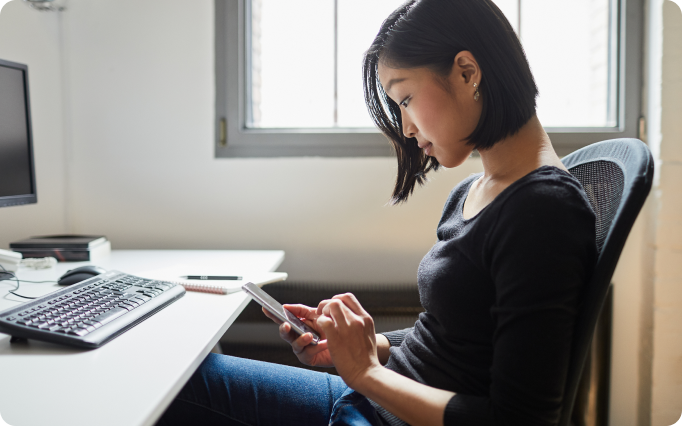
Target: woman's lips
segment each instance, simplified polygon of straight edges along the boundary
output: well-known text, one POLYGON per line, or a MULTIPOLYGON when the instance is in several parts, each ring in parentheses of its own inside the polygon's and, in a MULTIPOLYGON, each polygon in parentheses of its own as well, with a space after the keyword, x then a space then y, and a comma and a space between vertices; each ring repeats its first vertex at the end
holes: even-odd
POLYGON ((430 153, 433 146, 430 142, 426 144, 425 145, 420 147, 421 148, 424 150, 425 155, 430 156, 430 153))

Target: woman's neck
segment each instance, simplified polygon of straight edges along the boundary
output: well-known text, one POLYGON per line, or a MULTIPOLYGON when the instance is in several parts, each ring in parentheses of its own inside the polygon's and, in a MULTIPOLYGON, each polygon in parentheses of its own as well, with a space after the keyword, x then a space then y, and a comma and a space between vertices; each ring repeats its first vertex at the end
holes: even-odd
POLYGON ((550 165, 566 170, 552 147, 550 139, 536 116, 533 116, 517 133, 495 144, 492 148, 479 151, 483 164, 484 172, 481 183, 488 181, 506 182, 511 183, 543 165, 550 165))

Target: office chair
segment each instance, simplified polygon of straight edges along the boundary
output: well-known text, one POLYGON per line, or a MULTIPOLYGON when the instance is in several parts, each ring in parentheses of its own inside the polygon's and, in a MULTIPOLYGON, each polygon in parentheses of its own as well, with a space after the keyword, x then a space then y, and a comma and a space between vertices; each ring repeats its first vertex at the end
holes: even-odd
POLYGON ((636 139, 615 139, 592 144, 568 155, 562 161, 568 169, 581 183, 596 215, 596 239, 599 252, 598 260, 589 284, 582 295, 581 304, 575 330, 570 362, 559 426, 569 426, 573 420, 577 426, 584 423, 582 418, 576 419, 573 410, 577 392, 581 386, 581 379, 586 360, 591 348, 592 339, 600 312, 610 290, 612 276, 628 235, 643 205, 652 185, 654 167, 652 157, 646 145, 636 139))

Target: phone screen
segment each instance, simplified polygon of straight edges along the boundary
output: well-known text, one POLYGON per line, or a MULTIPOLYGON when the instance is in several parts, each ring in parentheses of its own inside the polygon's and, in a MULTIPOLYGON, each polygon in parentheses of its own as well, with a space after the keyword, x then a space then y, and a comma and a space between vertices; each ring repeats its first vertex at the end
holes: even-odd
POLYGON ((319 340, 319 336, 311 328, 306 325, 298 318, 286 309, 278 302, 259 287, 252 283, 247 283, 242 286, 242 289, 250 295, 253 299, 283 322, 287 322, 290 324, 293 331, 300 335, 307 333, 311 333, 313 337, 312 345, 316 345, 319 340))

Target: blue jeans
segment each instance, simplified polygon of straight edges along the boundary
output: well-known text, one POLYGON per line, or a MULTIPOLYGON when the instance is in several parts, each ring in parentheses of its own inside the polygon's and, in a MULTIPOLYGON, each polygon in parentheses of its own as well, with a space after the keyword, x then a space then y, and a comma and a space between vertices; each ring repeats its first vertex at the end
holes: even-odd
POLYGON ((367 399, 346 386, 340 377, 304 369, 210 353, 158 422, 156 426, 187 425, 240 425, 257 426, 324 425, 383 426, 384 424, 367 399))

